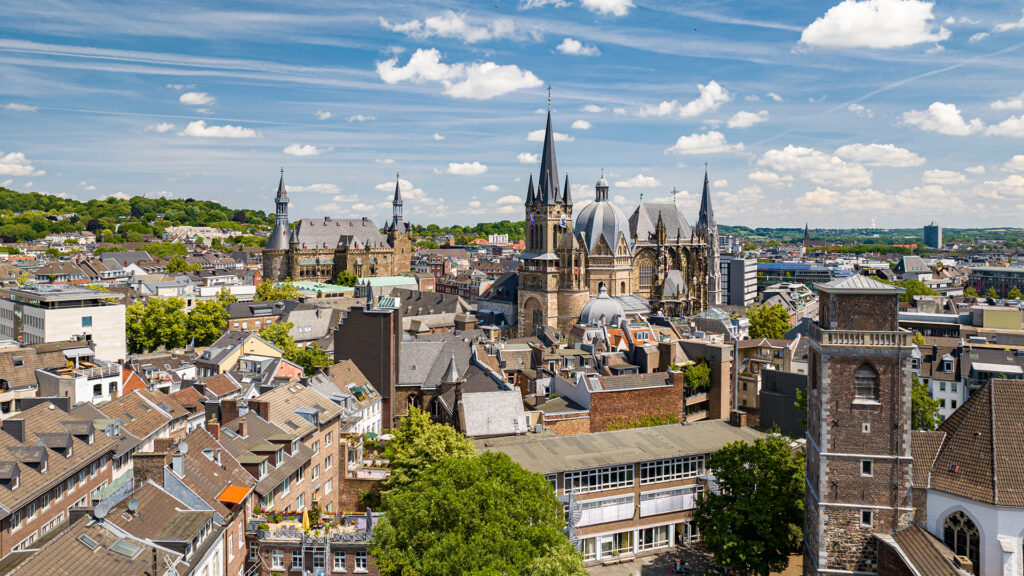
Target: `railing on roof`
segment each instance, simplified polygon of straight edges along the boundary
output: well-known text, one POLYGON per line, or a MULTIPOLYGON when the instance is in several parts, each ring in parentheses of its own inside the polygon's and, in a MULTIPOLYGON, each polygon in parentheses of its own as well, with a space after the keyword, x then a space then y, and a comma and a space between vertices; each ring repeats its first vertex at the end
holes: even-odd
POLYGON ((825 346, 851 346, 889 348, 911 348, 913 333, 901 331, 865 331, 843 330, 823 330, 816 324, 811 323, 809 327, 808 334, 810 338, 825 346))

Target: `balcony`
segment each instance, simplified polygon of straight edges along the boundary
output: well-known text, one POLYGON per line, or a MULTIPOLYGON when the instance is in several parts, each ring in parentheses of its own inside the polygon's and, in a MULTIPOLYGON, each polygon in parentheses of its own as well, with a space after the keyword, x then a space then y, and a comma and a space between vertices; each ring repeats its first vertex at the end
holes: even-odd
POLYGON ((883 348, 911 348, 913 333, 900 331, 865 331, 843 330, 824 330, 815 324, 810 324, 808 334, 810 338, 824 346, 849 346, 883 348))

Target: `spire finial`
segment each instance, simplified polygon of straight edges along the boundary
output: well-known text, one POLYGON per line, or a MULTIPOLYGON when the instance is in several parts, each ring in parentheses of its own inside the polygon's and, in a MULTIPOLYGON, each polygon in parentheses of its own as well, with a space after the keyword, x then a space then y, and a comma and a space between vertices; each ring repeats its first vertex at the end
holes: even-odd
POLYGON ((283 177, 283 175, 284 170, 283 166, 280 168, 280 172, 283 177))
POLYGON ((601 177, 603 180, 604 176, 604 170, 602 166, 601 171, 601 177))
POLYGON ((643 198, 643 194, 641 191, 640 196, 640 201, 639 199, 640 204, 642 204, 643 198))
POLYGON ((548 111, 552 110, 551 109, 551 86, 549 82, 547 89, 548 95, 547 103, 548 105, 548 111))
POLYGON ((704 164, 705 165, 705 169, 706 173, 708 172, 708 168, 709 164, 706 160, 704 164))
POLYGON ((398 171, 396 171, 396 179, 399 179, 400 177, 400 175, 398 171))
POLYGON ((676 202, 676 196, 678 192, 677 188, 674 186, 672 190, 673 199, 673 203, 675 206, 676 202))

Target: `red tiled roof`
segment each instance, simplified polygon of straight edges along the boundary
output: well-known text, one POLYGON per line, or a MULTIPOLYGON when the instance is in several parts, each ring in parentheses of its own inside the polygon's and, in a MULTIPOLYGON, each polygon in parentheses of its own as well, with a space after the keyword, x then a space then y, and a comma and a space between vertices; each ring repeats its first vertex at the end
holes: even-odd
POLYGON ((128 367, 124 367, 122 371, 122 379, 123 383, 122 394, 127 394, 136 390, 143 390, 147 389, 147 385, 138 374, 128 367))

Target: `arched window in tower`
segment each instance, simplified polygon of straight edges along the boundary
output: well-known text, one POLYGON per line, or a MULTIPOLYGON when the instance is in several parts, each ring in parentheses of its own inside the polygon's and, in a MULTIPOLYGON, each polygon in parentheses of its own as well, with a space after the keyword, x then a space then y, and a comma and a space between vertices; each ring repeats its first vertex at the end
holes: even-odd
POLYGON ((877 372, 869 364, 865 363, 858 367, 855 373, 855 394, 857 398, 875 400, 878 398, 878 382, 879 380, 877 372))
POLYGON ((943 536, 945 544, 957 555, 968 557, 972 561, 974 574, 980 574, 979 560, 980 534, 976 525, 968 516, 961 511, 957 511, 946 518, 943 528, 943 536))

